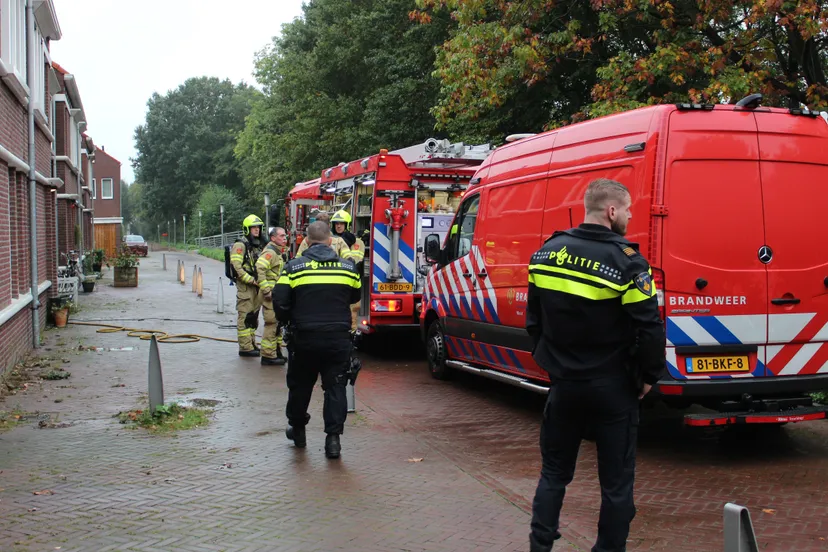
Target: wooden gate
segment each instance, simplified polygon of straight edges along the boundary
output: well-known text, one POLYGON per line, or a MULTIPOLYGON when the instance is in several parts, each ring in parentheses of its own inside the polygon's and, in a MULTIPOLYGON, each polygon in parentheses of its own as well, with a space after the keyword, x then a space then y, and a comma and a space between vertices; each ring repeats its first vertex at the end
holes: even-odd
POLYGON ((117 231, 120 224, 95 224, 95 247, 104 250, 106 257, 114 257, 117 252, 117 231))

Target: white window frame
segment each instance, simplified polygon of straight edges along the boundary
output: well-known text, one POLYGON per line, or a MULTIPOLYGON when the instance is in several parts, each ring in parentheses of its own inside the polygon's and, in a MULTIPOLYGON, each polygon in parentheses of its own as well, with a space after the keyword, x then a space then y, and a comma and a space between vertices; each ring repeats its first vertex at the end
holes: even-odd
POLYGON ((97 199, 96 190, 96 180, 94 177, 91 181, 91 191, 92 199, 97 199))
POLYGON ((48 121, 45 103, 46 74, 45 69, 46 58, 45 57, 45 43, 39 31, 36 31, 35 44, 35 57, 34 84, 31 90, 32 98, 34 102, 35 109, 38 110, 43 117, 44 121, 48 121))
POLYGON ((27 54, 26 33, 26 0, 0 0, 0 36, 2 40, 0 47, 0 59, 9 71, 13 74, 28 93, 28 87, 26 65, 27 54))
POLYGON ((112 178, 102 178, 101 181, 102 185, 101 186, 101 198, 105 200, 109 200, 114 199, 114 182, 112 178), (106 182, 109 181, 110 187, 110 195, 107 196, 106 191, 105 193, 106 187, 106 182))
POLYGON ((70 115, 69 123, 70 133, 70 150, 69 152, 71 161, 74 166, 79 169, 80 167, 80 150, 79 143, 80 141, 79 136, 78 125, 74 118, 74 116, 70 115))

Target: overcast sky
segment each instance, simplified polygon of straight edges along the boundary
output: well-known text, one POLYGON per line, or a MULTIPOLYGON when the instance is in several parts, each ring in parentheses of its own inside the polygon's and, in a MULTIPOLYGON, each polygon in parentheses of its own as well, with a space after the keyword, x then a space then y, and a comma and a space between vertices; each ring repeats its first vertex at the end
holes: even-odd
POLYGON ((281 29, 281 25, 301 15, 302 0, 240 0, 234 1, 194 0, 53 0, 63 36, 51 44, 52 59, 76 77, 88 123, 87 131, 98 147, 102 146, 122 163, 121 178, 131 183, 134 179, 130 158, 135 156, 133 136, 135 127, 144 122, 147 101, 154 91, 163 94, 183 83, 187 78, 205 75, 256 84, 252 73, 255 52, 266 46, 281 29))

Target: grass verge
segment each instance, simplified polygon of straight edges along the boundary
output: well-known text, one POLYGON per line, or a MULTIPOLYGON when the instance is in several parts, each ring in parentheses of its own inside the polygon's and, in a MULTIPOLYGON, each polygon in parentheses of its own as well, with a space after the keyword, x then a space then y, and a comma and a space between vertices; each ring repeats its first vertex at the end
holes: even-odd
POLYGON ((181 430, 193 429, 205 426, 209 423, 209 415, 213 411, 208 409, 182 406, 176 403, 158 406, 154 414, 147 410, 135 410, 127 412, 121 412, 116 415, 122 424, 129 424, 133 427, 141 427, 155 433, 166 433, 181 430))
POLYGON ((197 250, 198 254, 224 263, 224 250, 217 248, 201 248, 197 250))
POLYGON ((12 429, 20 423, 20 419, 24 412, 18 408, 11 411, 0 411, 0 432, 6 431, 12 429))

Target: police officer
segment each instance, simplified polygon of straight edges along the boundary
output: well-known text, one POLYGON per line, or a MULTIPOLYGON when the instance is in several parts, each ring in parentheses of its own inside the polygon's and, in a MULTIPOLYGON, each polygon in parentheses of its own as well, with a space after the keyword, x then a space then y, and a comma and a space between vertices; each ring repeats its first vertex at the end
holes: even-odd
POLYGON ((272 227, 268 233, 270 240, 255 263, 261 296, 261 301, 265 325, 261 345, 261 365, 283 365, 286 361, 282 352, 281 324, 277 324, 272 302, 271 291, 275 285, 285 261, 287 236, 285 230, 280 227, 272 227))
POLYGON ((259 255, 265 244, 262 238, 262 228, 264 224, 258 216, 251 214, 243 220, 243 238, 233 244, 230 257, 231 263, 236 273, 238 325, 238 332, 239 356, 257 357, 260 353, 255 343, 255 332, 258 326, 259 313, 261 305, 255 266, 259 255))
POLYGON ((323 416, 326 436, 325 453, 328 458, 339 458, 341 450, 340 436, 343 432, 347 411, 346 389, 352 344, 350 333, 350 305, 360 300, 361 279, 352 262, 338 257, 330 246, 331 238, 330 227, 324 222, 318 221, 309 225, 307 240, 311 244, 302 257, 295 258, 286 264, 273 291, 273 300, 277 318, 282 322, 290 324, 289 362, 287 372, 288 399, 286 411, 289 424, 286 433, 298 448, 306 447, 306 425, 309 418, 307 411, 317 377, 321 374, 324 397, 323 416))
POLYGON ((629 526, 635 515, 633 492, 639 401, 663 374, 665 363, 665 336, 650 266, 638 250, 638 245, 624 239, 630 217, 631 197, 626 187, 613 180, 599 179, 589 183, 584 200, 586 212, 585 222, 577 228, 556 232, 530 260, 526 327, 534 342, 533 357, 549 374, 552 382, 545 407, 541 432, 542 470, 533 503, 530 542, 531 552, 551 551, 554 540, 560 538, 559 517, 566 487, 573 478, 580 442, 586 432, 595 436, 602 498, 597 540, 591 552, 625 552, 629 526))

